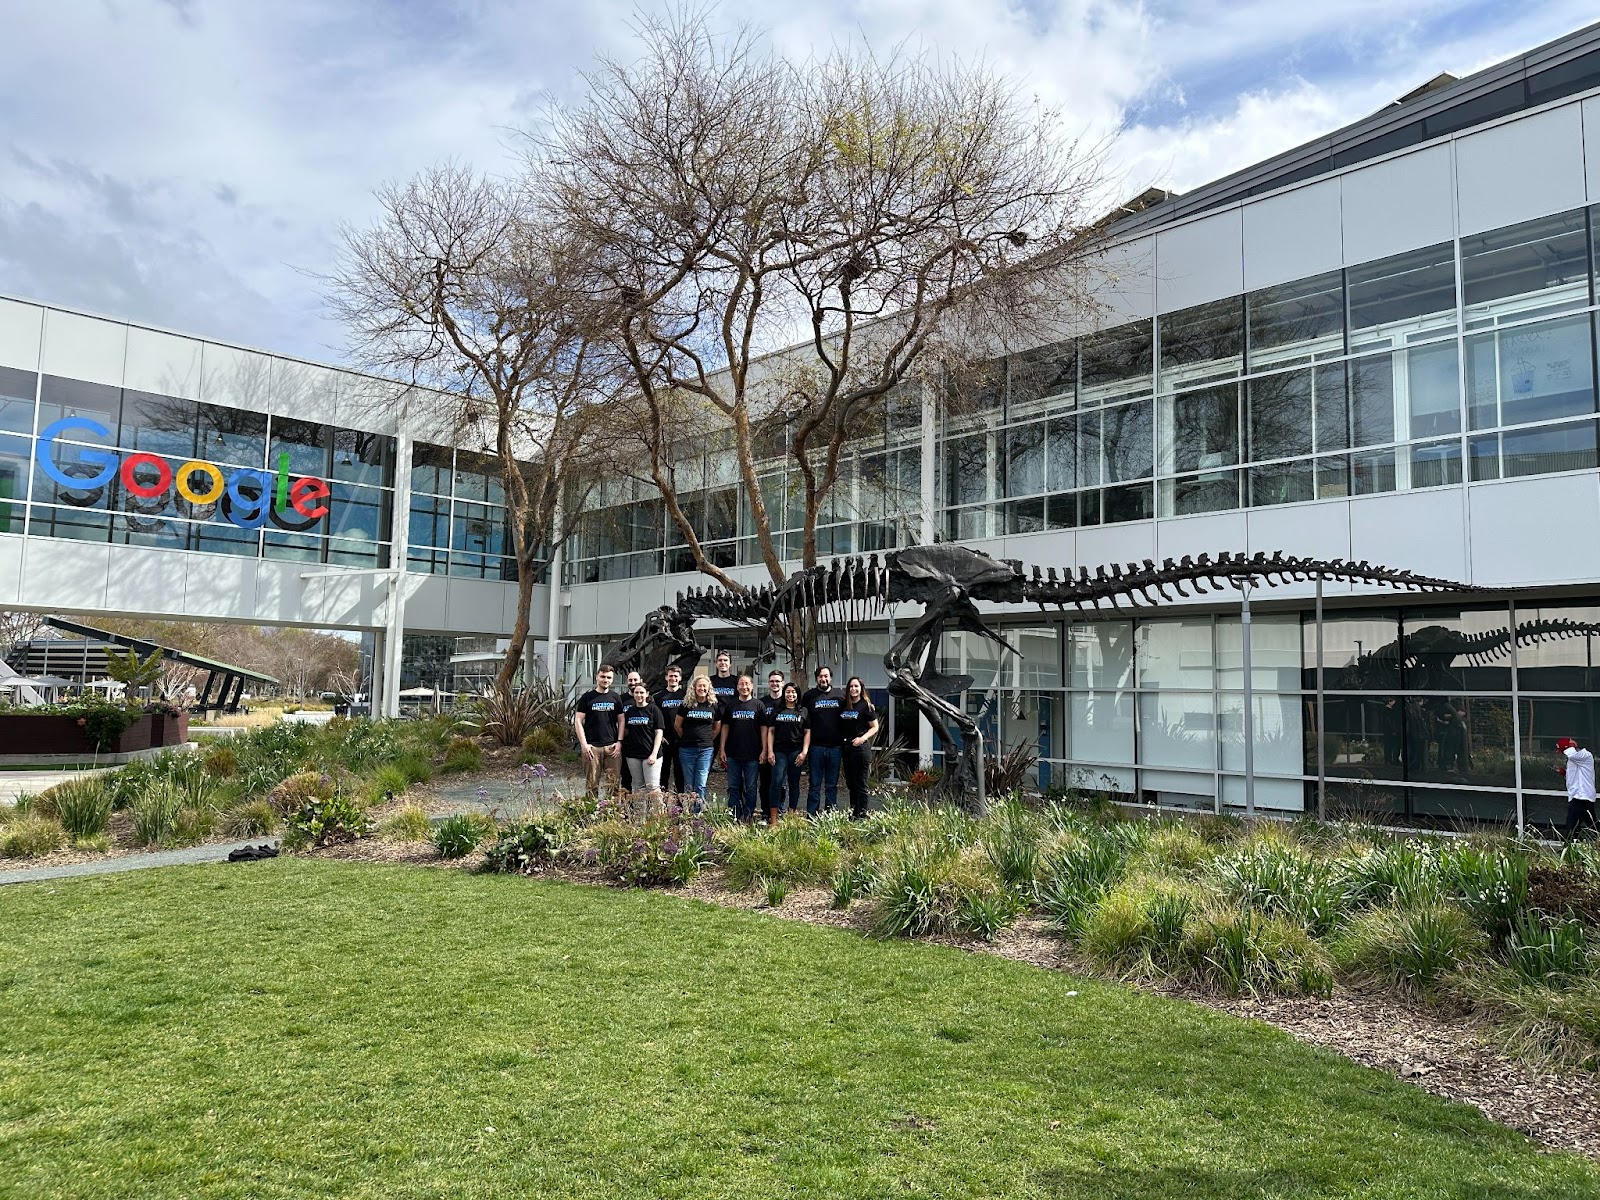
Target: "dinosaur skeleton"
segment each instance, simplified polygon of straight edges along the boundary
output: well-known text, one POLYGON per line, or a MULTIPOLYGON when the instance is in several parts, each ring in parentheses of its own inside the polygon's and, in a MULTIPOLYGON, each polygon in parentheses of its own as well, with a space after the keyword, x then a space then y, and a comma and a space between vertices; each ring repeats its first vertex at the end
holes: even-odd
POLYGON ((1322 560, 1275 554, 1199 556, 1103 566, 1025 571, 1019 560, 1001 560, 959 545, 945 543, 840 559, 795 573, 781 584, 735 591, 720 587, 692 588, 678 595, 677 604, 652 611, 638 630, 609 649, 606 659, 621 670, 640 669, 655 687, 668 662, 676 662, 687 676, 705 650, 694 641, 693 623, 699 619, 714 619, 762 632, 762 659, 771 659, 777 630, 795 613, 865 620, 900 602, 921 603, 925 613, 884 654, 891 694, 908 698, 930 722, 950 764, 946 782, 982 810, 985 802, 982 734, 975 720, 944 698, 969 689, 971 676, 941 674, 934 665, 940 638, 947 628, 969 631, 1017 654, 1017 650, 983 620, 977 603, 1023 603, 1062 609, 1154 608, 1180 597, 1316 580, 1385 586, 1408 591, 1443 592, 1473 590, 1462 584, 1361 562, 1322 560))
POLYGON ((1486 666, 1508 654, 1512 645, 1522 646, 1600 635, 1600 624, 1558 618, 1521 621, 1513 631, 1509 626, 1471 635, 1439 625, 1420 627, 1387 644, 1362 654, 1340 672, 1338 688, 1400 690, 1402 673, 1407 691, 1442 692, 1464 690, 1463 682, 1455 673, 1456 660, 1464 658, 1474 666, 1486 666))

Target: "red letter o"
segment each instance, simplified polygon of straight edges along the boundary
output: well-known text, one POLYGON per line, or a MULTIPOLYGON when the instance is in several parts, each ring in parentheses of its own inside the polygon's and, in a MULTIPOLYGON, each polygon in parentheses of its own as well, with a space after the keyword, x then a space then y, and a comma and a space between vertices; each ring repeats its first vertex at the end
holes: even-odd
POLYGON ((140 452, 129 456, 121 464, 120 474, 124 487, 134 496, 143 499, 153 499, 163 494, 170 487, 173 477, 172 469, 165 461, 152 454, 140 452), (156 467, 158 474, 158 482, 152 487, 148 487, 137 482, 135 475, 135 467, 147 463, 156 467))

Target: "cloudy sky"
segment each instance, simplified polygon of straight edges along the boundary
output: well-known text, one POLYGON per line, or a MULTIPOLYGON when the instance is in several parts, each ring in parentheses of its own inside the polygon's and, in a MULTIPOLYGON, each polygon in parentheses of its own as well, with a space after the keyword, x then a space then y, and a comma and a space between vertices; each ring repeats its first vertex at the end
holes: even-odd
MULTIPOLYGON (((369 222, 374 187, 451 156, 491 171, 510 165, 509 146, 549 96, 568 96, 596 51, 626 55, 634 0, 189 0, 0 0, 0 44, 8 48, 0 78, 0 291, 326 361, 344 360, 343 332, 326 314, 315 275, 336 251, 340 222, 369 222)), ((934 53, 984 54, 1090 135, 1123 127, 1113 153, 1130 195, 1153 183, 1183 191, 1367 114, 1443 70, 1465 75, 1592 21, 1594 0, 1149 0, 813 0, 809 3, 744 0, 719 12, 755 21, 784 52, 801 53, 858 37, 881 49, 906 40, 934 53)))

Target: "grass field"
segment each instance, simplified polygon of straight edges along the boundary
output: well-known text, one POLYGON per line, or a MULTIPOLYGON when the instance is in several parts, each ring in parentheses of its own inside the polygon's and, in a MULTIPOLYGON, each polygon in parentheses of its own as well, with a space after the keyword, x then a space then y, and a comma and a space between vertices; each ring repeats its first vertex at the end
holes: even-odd
POLYGON ((649 892, 601 890, 450 872, 285 860, 263 864, 155 870, 77 882, 0 888, 0 1196, 791 1197, 1552 1197, 1600 1196, 1600 1173, 1576 1158, 1546 1155, 1474 1113, 1260 1027, 1193 1007, 991 958, 912 943, 886 943, 649 892))

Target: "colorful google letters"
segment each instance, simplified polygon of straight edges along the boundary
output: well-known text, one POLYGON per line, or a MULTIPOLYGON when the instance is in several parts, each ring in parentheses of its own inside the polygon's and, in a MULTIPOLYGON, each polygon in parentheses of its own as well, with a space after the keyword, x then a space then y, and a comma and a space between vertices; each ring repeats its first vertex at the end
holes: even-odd
POLYGON ((76 460, 67 465, 86 474, 68 473, 54 456, 57 441, 78 429, 106 439, 110 432, 98 422, 75 416, 55 421, 40 432, 35 453, 41 471, 67 491, 60 501, 84 507, 98 504, 105 488, 117 477, 132 501, 158 501, 175 489, 177 496, 195 506, 215 505, 224 518, 241 529, 255 530, 270 520, 279 528, 304 533, 328 515, 329 482, 314 476, 290 477, 288 453, 278 455, 278 471, 235 467, 227 475, 219 465, 199 460, 186 461, 175 469, 166 460, 147 452, 120 453, 91 446, 75 446, 76 460))

